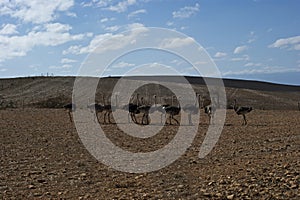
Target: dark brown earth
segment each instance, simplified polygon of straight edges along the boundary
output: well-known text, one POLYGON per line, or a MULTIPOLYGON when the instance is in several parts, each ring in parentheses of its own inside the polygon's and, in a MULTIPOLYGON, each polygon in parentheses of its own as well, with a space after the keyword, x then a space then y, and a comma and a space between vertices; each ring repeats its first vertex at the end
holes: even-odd
MULTIPOLYGON (((300 199, 300 111, 294 110, 262 110, 256 109, 247 115, 248 119, 248 126, 242 126, 242 117, 235 114, 232 110, 228 110, 225 125, 220 138, 217 144, 209 155, 202 159, 198 158, 199 148, 207 131, 208 123, 206 116, 201 118, 198 132, 193 143, 183 156, 170 165, 160 170, 143 174, 128 173, 117 171, 97 161, 84 147, 79 138, 74 125, 70 121, 66 112, 61 109, 39 109, 33 108, 11 109, 0 110, 0 151, 1 155, 0 166, 0 199, 7 199, 300 199)), ((170 141, 176 132, 178 126, 166 126, 155 138, 136 141, 134 137, 126 136, 126 142, 121 133, 114 124, 101 125, 109 138, 116 144, 125 149, 135 151, 151 151, 160 147, 170 141)))

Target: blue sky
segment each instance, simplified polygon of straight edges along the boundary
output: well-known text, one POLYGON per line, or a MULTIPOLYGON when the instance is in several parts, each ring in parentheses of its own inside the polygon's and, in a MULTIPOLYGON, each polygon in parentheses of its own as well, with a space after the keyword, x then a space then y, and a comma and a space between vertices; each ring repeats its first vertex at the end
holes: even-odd
MULTIPOLYGON (((183 0, 123 0, 119 1, 107 0, 75 1, 71 0, 0 0, 0 77, 11 77, 41 75, 47 73, 57 75, 76 75, 82 62, 86 59, 87 55, 95 49, 105 38, 117 36, 122 32, 134 27, 160 27, 175 30, 185 34, 201 44, 216 64, 223 77, 228 78, 250 79, 289 84, 300 85, 300 0, 205 0, 201 1, 183 0)), ((128 58, 117 63, 119 72, 115 71, 109 75, 118 75, 137 65, 128 58)), ((157 63, 162 59, 157 56, 150 56, 149 62, 157 63), (159 59, 153 61, 153 57, 159 59)), ((176 59, 168 55, 162 55, 173 60, 168 65, 173 65, 176 59)), ((190 72, 185 73, 183 69, 182 74, 194 75, 190 72)))

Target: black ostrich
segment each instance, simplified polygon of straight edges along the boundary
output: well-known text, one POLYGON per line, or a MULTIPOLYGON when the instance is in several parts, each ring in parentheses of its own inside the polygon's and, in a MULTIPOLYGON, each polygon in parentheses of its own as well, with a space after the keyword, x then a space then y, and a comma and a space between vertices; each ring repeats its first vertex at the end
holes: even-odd
POLYGON ((172 119, 179 125, 178 119, 177 121, 174 117, 174 116, 179 115, 180 111, 181 111, 181 107, 179 106, 180 107, 174 106, 163 106, 164 111, 165 109, 166 114, 170 115, 169 116, 169 121, 171 126, 172 124, 172 119))
POLYGON ((236 99, 234 99, 234 103, 233 107, 235 112, 237 113, 235 114, 242 115, 244 120, 242 125, 247 125, 246 114, 252 111, 254 109, 251 107, 241 106, 237 106, 236 99))
POLYGON ((63 108, 68 111, 70 121, 72 122, 72 117, 71 112, 74 112, 76 109, 76 105, 72 103, 71 103, 64 105, 63 108))

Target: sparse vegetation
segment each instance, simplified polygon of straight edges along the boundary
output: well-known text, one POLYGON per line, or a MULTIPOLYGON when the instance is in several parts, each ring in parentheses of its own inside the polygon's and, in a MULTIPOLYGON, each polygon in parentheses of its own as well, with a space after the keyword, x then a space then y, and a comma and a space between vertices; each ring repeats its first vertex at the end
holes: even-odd
MULTIPOLYGON (((25 78, 5 79, 0 79, 1 90, 0 91, 1 98, 0 99, 0 108, 16 108, 27 107, 50 108, 60 108, 65 104, 71 102, 72 96, 72 89, 75 77, 29 77, 25 78)), ((224 80, 228 102, 227 108, 231 108, 230 102, 233 102, 233 98, 241 99, 241 104, 254 106, 254 108, 268 110, 272 109, 279 110, 291 110, 300 109, 294 106, 298 104, 300 96, 300 87, 280 85, 273 85, 269 83, 231 80, 224 80)), ((168 89, 160 85, 154 84, 148 84, 135 91, 144 97, 145 101, 150 101, 153 95, 157 95, 158 99, 158 103, 162 103, 171 104, 171 98, 168 98, 173 95, 168 89)), ((119 78, 115 77, 101 79, 96 94, 96 101, 103 104, 108 103, 112 91, 119 78), (103 94, 105 98, 103 101, 103 94)), ((209 97, 205 84, 201 78, 187 77, 196 92, 201 95, 202 107, 209 97)), ((168 78, 172 81, 180 86, 184 86, 180 83, 177 83, 177 78, 168 78)), ((118 102, 124 105, 129 102, 118 102)))
POLYGON ((56 97, 50 97, 47 99, 36 102, 29 105, 28 105, 29 107, 44 108, 63 108, 63 106, 67 103, 66 99, 68 99, 67 97, 63 96, 58 96, 56 97))

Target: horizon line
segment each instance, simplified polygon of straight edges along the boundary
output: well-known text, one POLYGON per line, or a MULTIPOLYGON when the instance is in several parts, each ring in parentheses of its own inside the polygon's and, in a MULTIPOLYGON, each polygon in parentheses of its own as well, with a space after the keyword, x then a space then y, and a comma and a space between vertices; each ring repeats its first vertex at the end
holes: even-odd
MULTIPOLYGON (((116 75, 112 75, 100 77, 94 76, 86 76, 66 75, 36 75, 34 76, 26 76, 6 77, 0 77, 0 80, 7 79, 13 79, 32 78, 60 78, 67 77, 74 78, 78 77, 97 78, 110 78, 133 77, 177 77, 180 75, 132 75, 128 76, 116 75)), ((277 82, 273 82, 264 80, 246 79, 238 78, 233 78, 223 77, 225 78, 220 78, 223 80, 240 81, 257 82, 269 84, 280 85, 287 86, 300 87, 300 84, 296 85, 297 84, 290 84, 277 82)), ((219 79, 218 77, 207 77, 199 76, 187 75, 183 75, 183 77, 194 78, 215 79, 219 79)))

